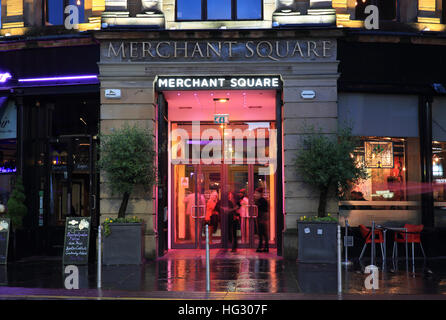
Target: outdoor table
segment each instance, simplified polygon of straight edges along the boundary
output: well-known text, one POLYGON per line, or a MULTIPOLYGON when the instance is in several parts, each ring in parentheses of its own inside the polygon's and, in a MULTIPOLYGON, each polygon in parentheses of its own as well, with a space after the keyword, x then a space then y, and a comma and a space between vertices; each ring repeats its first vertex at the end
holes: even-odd
MULTIPOLYGON (((386 255, 386 233, 389 229, 390 230, 394 231, 399 232, 397 231, 401 232, 401 231, 405 232, 405 239, 406 263, 406 267, 408 267, 408 251, 407 232, 407 228, 401 227, 388 227, 380 225, 377 225, 376 228, 379 229, 383 230, 384 244, 384 253, 383 262, 385 265, 386 255)), ((414 259, 413 261, 413 266, 414 264, 414 259)))

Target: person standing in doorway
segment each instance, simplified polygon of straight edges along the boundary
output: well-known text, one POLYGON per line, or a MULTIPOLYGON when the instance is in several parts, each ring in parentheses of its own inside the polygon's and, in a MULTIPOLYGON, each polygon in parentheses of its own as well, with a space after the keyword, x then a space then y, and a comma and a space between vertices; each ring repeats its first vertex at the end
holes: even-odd
POLYGON ((229 191, 227 198, 228 202, 228 206, 227 210, 231 236, 232 244, 232 248, 231 252, 236 252, 237 250, 237 232, 240 228, 240 216, 238 212, 239 208, 238 202, 233 193, 229 191))
POLYGON ((248 241, 249 227, 248 219, 249 211, 248 213, 249 207, 248 209, 249 202, 248 198, 246 196, 246 189, 241 189, 239 192, 238 196, 239 202, 239 208, 238 213, 239 211, 241 225, 240 229, 241 231, 242 243, 247 243, 248 241))
POLYGON ((207 203, 206 208, 206 213, 205 222, 209 227, 209 244, 212 244, 212 237, 213 233, 217 230, 218 226, 218 216, 217 205, 219 200, 218 197, 218 193, 215 191, 213 191, 207 203))
POLYGON ((256 252, 269 252, 269 248, 268 225, 269 218, 268 209, 268 203, 263 196, 263 188, 256 188, 254 193, 255 205, 257 206, 258 210, 257 224, 258 228, 259 243, 256 252))

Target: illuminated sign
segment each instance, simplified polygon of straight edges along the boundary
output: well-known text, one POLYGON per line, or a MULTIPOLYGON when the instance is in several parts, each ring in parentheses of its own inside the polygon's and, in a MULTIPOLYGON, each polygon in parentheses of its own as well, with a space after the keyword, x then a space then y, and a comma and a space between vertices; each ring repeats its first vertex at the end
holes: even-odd
POLYGON ((173 76, 165 77, 161 76, 157 78, 156 85, 156 90, 190 90, 223 89, 280 89, 282 85, 281 80, 279 76, 214 76, 216 77, 202 76, 189 77, 185 76, 173 76))
POLYGON ((215 114, 214 117, 214 123, 217 124, 229 124, 229 114, 215 114))
POLYGON ((12 78, 11 74, 9 73, 0 73, 0 83, 4 83, 11 78, 12 78))

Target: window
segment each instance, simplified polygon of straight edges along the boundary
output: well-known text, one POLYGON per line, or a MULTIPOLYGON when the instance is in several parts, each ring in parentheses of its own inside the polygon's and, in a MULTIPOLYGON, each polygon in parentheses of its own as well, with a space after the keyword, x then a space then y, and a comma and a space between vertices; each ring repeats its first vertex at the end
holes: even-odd
POLYGON ((412 174, 419 166, 414 159, 410 152, 416 152, 415 146, 418 140, 411 138, 367 137, 361 137, 361 140, 352 157, 356 158, 357 162, 365 164, 369 178, 360 182, 352 187, 351 193, 344 195, 344 200, 388 201, 406 201, 411 200, 412 196, 408 191, 408 185, 413 183, 412 174))
POLYGON ((433 158, 432 162, 433 176, 433 191, 434 201, 446 201, 446 142, 442 142, 434 141, 432 148, 432 154, 433 158))
POLYGON ((64 10, 66 6, 70 5, 74 5, 78 7, 79 11, 79 23, 85 22, 85 17, 84 2, 87 0, 46 0, 46 22, 50 25, 63 25, 64 23, 65 15, 64 10))
POLYGON ((177 0, 176 9, 176 17, 178 21, 211 20, 261 20, 263 12, 263 0, 177 0))
POLYGON ((379 10, 379 20, 392 20, 396 19, 397 13, 397 2, 400 0, 357 0, 356 4, 355 13, 356 20, 364 20, 369 15, 365 13, 365 8, 370 5, 376 5, 379 10))
POLYGON ((0 96, 0 122, 2 125, 0 129, 0 204, 6 204, 10 195, 16 171, 16 162, 17 150, 16 146, 17 142, 16 137, 17 139, 17 113, 15 104, 13 100, 8 100, 8 98, 4 96, 0 96))

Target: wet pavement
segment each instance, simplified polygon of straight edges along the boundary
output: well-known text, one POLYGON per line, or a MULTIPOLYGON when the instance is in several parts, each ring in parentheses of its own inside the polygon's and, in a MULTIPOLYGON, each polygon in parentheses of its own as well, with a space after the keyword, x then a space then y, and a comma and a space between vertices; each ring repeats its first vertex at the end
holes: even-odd
MULTIPOLYGON (((79 267, 79 290, 66 290, 67 274, 60 258, 48 258, 37 257, 10 263, 5 266, 0 266, 0 299, 26 299, 39 298, 46 299, 71 298, 91 299, 95 298, 174 299, 308 299, 338 299, 337 268, 336 264, 307 264, 286 260, 277 256, 273 249, 268 253, 258 253, 250 249, 239 249, 236 254, 224 249, 211 249, 210 294, 206 294, 206 262, 204 250, 172 250, 165 256, 157 260, 147 261, 142 265, 102 266, 102 289, 97 291, 97 265, 93 264, 79 267)), ((342 297, 360 299, 402 297, 409 298, 426 297, 430 299, 446 299, 446 258, 416 259, 413 267, 411 260, 407 265, 405 258, 395 262, 388 258, 384 270, 381 259, 376 260, 379 271, 379 288, 374 290, 366 289, 364 282, 368 275, 363 272, 369 262, 366 258, 360 264, 357 260, 350 266, 342 268, 342 297)))

